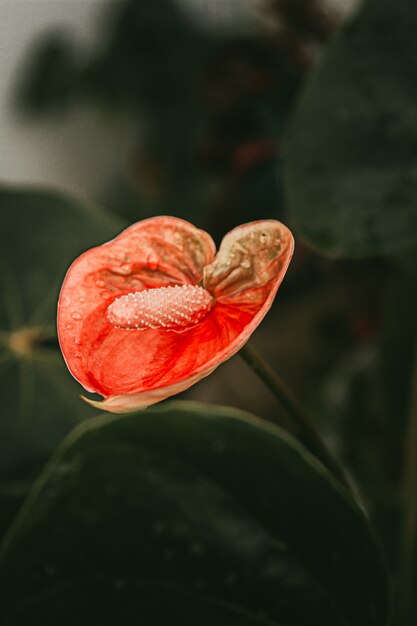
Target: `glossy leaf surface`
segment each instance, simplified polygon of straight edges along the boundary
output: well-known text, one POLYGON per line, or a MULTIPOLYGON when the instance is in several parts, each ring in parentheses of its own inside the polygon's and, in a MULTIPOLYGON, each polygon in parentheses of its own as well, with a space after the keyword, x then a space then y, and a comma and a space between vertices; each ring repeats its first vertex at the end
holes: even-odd
POLYGON ((416 103, 417 99, 417 48, 414 41, 417 28, 417 10, 414 0, 368 0, 351 22, 346 25, 330 46, 305 91, 294 116, 287 143, 286 162, 286 182, 287 198, 296 234, 300 233, 314 246, 330 254, 344 256, 361 256, 398 252, 417 243, 417 210, 415 200, 417 189, 416 153, 417 147, 416 103))
POLYGON ((247 414, 227 408, 176 402, 120 418, 100 417, 77 430, 60 449, 41 477, 15 526, 4 544, 0 561, 1 617, 3 625, 38 624, 174 624, 294 626, 380 626, 387 623, 387 581, 380 555, 363 514, 320 465, 289 436, 247 414))

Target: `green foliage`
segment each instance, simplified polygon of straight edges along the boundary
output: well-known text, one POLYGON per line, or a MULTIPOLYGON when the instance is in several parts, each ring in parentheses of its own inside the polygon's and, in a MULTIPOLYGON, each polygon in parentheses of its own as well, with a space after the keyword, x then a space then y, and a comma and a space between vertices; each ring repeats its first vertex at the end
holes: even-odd
POLYGON ((384 566, 366 519, 348 495, 296 441, 275 427, 262 425, 256 418, 236 410, 197 404, 174 402, 126 417, 100 417, 79 428, 62 446, 44 472, 2 549, 0 562, 1 616, 4 626, 24 624, 153 624, 210 625, 319 626, 381 626, 387 623, 388 590, 384 566))
POLYGON ((41 463, 78 419, 93 414, 92 410, 81 402, 78 397, 80 388, 68 373, 59 350, 55 329, 56 307, 60 287, 67 269, 74 258, 87 249, 111 238, 120 230, 121 224, 102 211, 86 207, 60 194, 32 189, 22 191, 4 187, 0 189, 0 389, 1 403, 0 426, 0 481, 12 476, 26 479, 33 474, 31 464, 41 463))
POLYGON ((286 183, 291 219, 301 235, 313 245, 327 253, 343 256, 362 256, 397 252, 417 243, 417 209, 415 201, 417 190, 416 158, 417 142, 416 104, 417 100, 417 49, 415 42, 417 27, 417 11, 415 0, 367 0, 362 9, 341 31, 329 47, 317 71, 312 77, 295 113, 288 139, 286 169, 286 183))

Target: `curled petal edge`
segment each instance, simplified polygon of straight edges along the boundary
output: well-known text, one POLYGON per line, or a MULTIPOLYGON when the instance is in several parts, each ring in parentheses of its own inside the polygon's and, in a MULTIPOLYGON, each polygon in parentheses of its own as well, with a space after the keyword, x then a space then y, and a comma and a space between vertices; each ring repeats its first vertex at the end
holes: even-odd
POLYGON ((215 366, 198 374, 171 385, 150 390, 136 394, 131 394, 110 396, 104 400, 100 401, 96 401, 88 398, 82 395, 80 397, 87 403, 95 408, 105 411, 117 414, 130 413, 147 407, 162 401, 187 389, 203 378, 211 374, 217 366, 217 363, 215 366))

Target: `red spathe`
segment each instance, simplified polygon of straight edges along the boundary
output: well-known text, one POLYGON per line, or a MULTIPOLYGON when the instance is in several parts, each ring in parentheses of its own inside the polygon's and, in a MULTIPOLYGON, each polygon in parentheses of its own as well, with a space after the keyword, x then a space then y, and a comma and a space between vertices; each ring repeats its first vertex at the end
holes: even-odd
POLYGON ((211 236, 183 220, 172 217, 156 217, 136 223, 111 241, 84 253, 70 267, 61 290, 58 306, 58 333, 61 348, 69 370, 85 389, 102 395, 107 400, 95 404, 106 410, 117 412, 129 411, 152 404, 184 390, 208 374, 242 347, 269 309, 293 254, 294 242, 290 230, 275 220, 258 221, 238 227, 225 236, 217 254, 211 236), (213 300, 201 313, 191 312, 189 326, 169 322, 170 327, 133 327, 121 328, 114 324, 108 309, 116 300, 127 308, 131 301, 146 307, 148 303, 164 301, 163 315, 150 318, 168 322, 169 306, 184 318, 184 296, 175 310, 176 292, 201 295, 197 289, 171 289, 178 285, 199 286, 208 292, 204 302, 213 300), (123 297, 143 291, 143 296, 123 297), (158 292, 144 292, 159 288, 158 292))

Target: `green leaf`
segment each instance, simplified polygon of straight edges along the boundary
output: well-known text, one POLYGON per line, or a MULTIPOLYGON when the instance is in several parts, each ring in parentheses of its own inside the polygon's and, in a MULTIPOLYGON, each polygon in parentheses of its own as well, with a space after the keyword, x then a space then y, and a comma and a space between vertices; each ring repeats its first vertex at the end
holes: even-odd
POLYGON ((0 554, 0 616, 3 625, 36 624, 162 624, 238 626, 249 625, 278 626, 380 626, 387 623, 388 594, 386 572, 369 525, 353 501, 314 458, 286 433, 234 409, 174 401, 125 418, 101 417, 88 422, 69 437, 42 474, 0 554))
POLYGON ((72 378, 66 368, 59 350, 55 327, 56 307, 60 287, 70 263, 82 252, 113 237, 121 228, 121 224, 97 208, 89 208, 61 194, 33 189, 20 190, 3 186, 0 190, 0 392, 1 402, 0 425, 0 481, 11 475, 26 478, 32 476, 49 453, 80 418, 92 415, 92 411, 79 400, 80 387, 72 378))
POLYGON ((335 39, 307 87, 294 116, 288 138, 286 161, 286 187, 291 218, 300 234, 314 246, 329 254, 353 257, 397 252, 417 244, 417 117, 416 113, 417 91, 417 48, 414 41, 417 28, 417 11, 415 0, 367 0, 360 11, 335 39))

